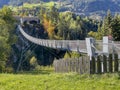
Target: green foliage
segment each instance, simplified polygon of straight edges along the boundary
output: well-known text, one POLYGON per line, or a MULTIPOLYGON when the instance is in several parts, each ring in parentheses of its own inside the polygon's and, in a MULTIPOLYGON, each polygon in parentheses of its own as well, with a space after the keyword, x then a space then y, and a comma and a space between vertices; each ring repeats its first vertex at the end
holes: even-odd
POLYGON ((65 59, 72 58, 78 58, 82 55, 78 52, 66 52, 64 56, 65 59))
POLYGON ((113 19, 112 26, 113 30, 112 31, 112 35, 114 39, 114 40, 119 41, 120 39, 120 15, 116 14, 113 19))
POLYGON ((1 10, 0 8, 0 63, 1 61, 0 66, 1 69, 0 70, 1 72, 4 71, 6 65, 6 61, 7 63, 9 56, 10 58, 11 52, 11 45, 15 42, 15 38, 16 38, 14 34, 13 36, 14 28, 14 21, 15 23, 13 16, 12 17, 12 12, 9 8, 5 6, 5 8, 4 6, 1 10))
POLYGON ((115 14, 115 15, 113 18, 110 12, 109 10, 107 14, 107 15, 104 19, 101 25, 101 23, 98 24, 98 28, 97 32, 90 31, 88 34, 88 35, 93 37, 99 40, 101 40, 103 36, 107 36, 111 35, 112 36, 114 40, 119 41, 120 39, 120 34, 119 36, 120 32, 120 15, 119 14, 115 14))
POLYGON ((109 12, 108 10, 107 15, 104 19, 101 26, 100 22, 98 25, 98 29, 97 32, 91 32, 93 31, 89 32, 89 34, 87 35, 92 36, 97 39, 99 40, 102 39, 103 35, 104 36, 112 35, 112 17, 110 11, 109 12))
POLYGON ((71 57, 72 58, 78 58, 82 55, 78 52, 72 52, 71 57))
POLYGON ((110 11, 109 12, 108 10, 107 15, 104 20, 101 28, 102 30, 102 36, 105 36, 112 35, 112 17, 110 11))
POLYGON ((5 70, 5 61, 0 61, 0 73, 3 73, 5 70))
POLYGON ((88 18, 85 19, 80 17, 81 16, 78 16, 71 12, 58 12, 58 9, 53 6, 51 6, 50 9, 44 8, 46 7, 41 7, 40 9, 40 13, 39 15, 41 23, 44 26, 45 32, 46 30, 49 36, 49 39, 51 35, 53 38, 51 39, 58 39, 71 40, 82 39, 86 39, 84 38, 88 35, 87 34, 90 30, 94 30, 95 31, 97 26, 95 21, 91 20, 88 18))
POLYGON ((53 66, 42 66, 38 65, 35 67, 35 71, 39 71, 37 72, 42 71, 48 71, 53 72, 54 68, 53 66))
POLYGON ((71 54, 68 52, 66 52, 64 56, 65 59, 71 58, 71 54))
POLYGON ((30 65, 32 69, 36 68, 38 64, 37 61, 37 59, 33 56, 30 60, 30 65))

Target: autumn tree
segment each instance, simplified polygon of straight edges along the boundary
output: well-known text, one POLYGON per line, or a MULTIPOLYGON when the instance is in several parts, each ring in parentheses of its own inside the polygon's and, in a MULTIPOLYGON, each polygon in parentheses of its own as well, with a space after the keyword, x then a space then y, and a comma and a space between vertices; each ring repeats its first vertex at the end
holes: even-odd
POLYGON ((52 39, 54 35, 55 26, 53 25, 51 20, 47 18, 46 14, 44 14, 43 20, 43 24, 44 28, 48 34, 49 38, 52 39))

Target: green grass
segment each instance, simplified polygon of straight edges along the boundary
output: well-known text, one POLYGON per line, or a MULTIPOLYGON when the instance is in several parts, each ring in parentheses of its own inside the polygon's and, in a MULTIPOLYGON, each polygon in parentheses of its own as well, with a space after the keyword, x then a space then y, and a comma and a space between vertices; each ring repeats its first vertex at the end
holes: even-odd
POLYGON ((75 73, 68 73, 64 74, 56 73, 46 71, 42 71, 38 73, 31 73, 13 74, 0 74, 0 90, 119 90, 120 88, 120 82, 118 74, 113 74, 95 75, 79 75, 75 73), (49 73, 44 73, 47 72, 49 73))

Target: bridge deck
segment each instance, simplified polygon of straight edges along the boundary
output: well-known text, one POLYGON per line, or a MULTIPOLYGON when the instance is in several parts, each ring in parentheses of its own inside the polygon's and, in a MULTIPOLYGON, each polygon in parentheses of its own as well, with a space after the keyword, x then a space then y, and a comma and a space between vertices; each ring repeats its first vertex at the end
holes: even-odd
POLYGON ((76 51, 84 53, 86 53, 86 45, 85 40, 54 40, 40 39, 33 37, 29 35, 24 31, 20 25, 18 26, 20 31, 25 38, 34 43, 39 45, 48 47, 56 49, 60 49, 67 50, 76 51))

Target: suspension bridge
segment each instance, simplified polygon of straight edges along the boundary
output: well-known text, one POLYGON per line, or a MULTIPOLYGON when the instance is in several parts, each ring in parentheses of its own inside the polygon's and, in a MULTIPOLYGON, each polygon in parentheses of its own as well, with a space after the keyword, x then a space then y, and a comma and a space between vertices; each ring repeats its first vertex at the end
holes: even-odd
POLYGON ((86 51, 86 47, 85 44, 86 46, 85 42, 86 44, 85 40, 54 40, 40 39, 34 37, 27 34, 20 25, 18 27, 22 35, 28 40, 38 45, 44 46, 56 49, 66 50, 75 51, 83 53, 84 53, 88 52, 86 51))
MULTIPOLYGON (((23 29, 21 25, 18 25, 18 28, 21 33, 25 38, 31 42, 36 44, 39 45, 51 48, 65 50, 74 51, 82 53, 84 53, 89 54, 87 55, 91 57, 99 54, 103 54, 116 53, 114 52, 120 53, 119 51, 120 49, 120 42, 113 42, 112 40, 108 40, 110 39, 106 36, 105 38, 104 36, 102 41, 96 41, 92 38, 86 38, 86 40, 55 40, 41 39, 34 37, 26 33, 23 29)), ((21 24, 22 23, 27 20, 34 20, 34 18, 28 19, 30 18, 27 18, 23 19, 19 19, 21 20, 21 24)), ((39 20, 37 19, 35 18, 35 20, 39 20)))

